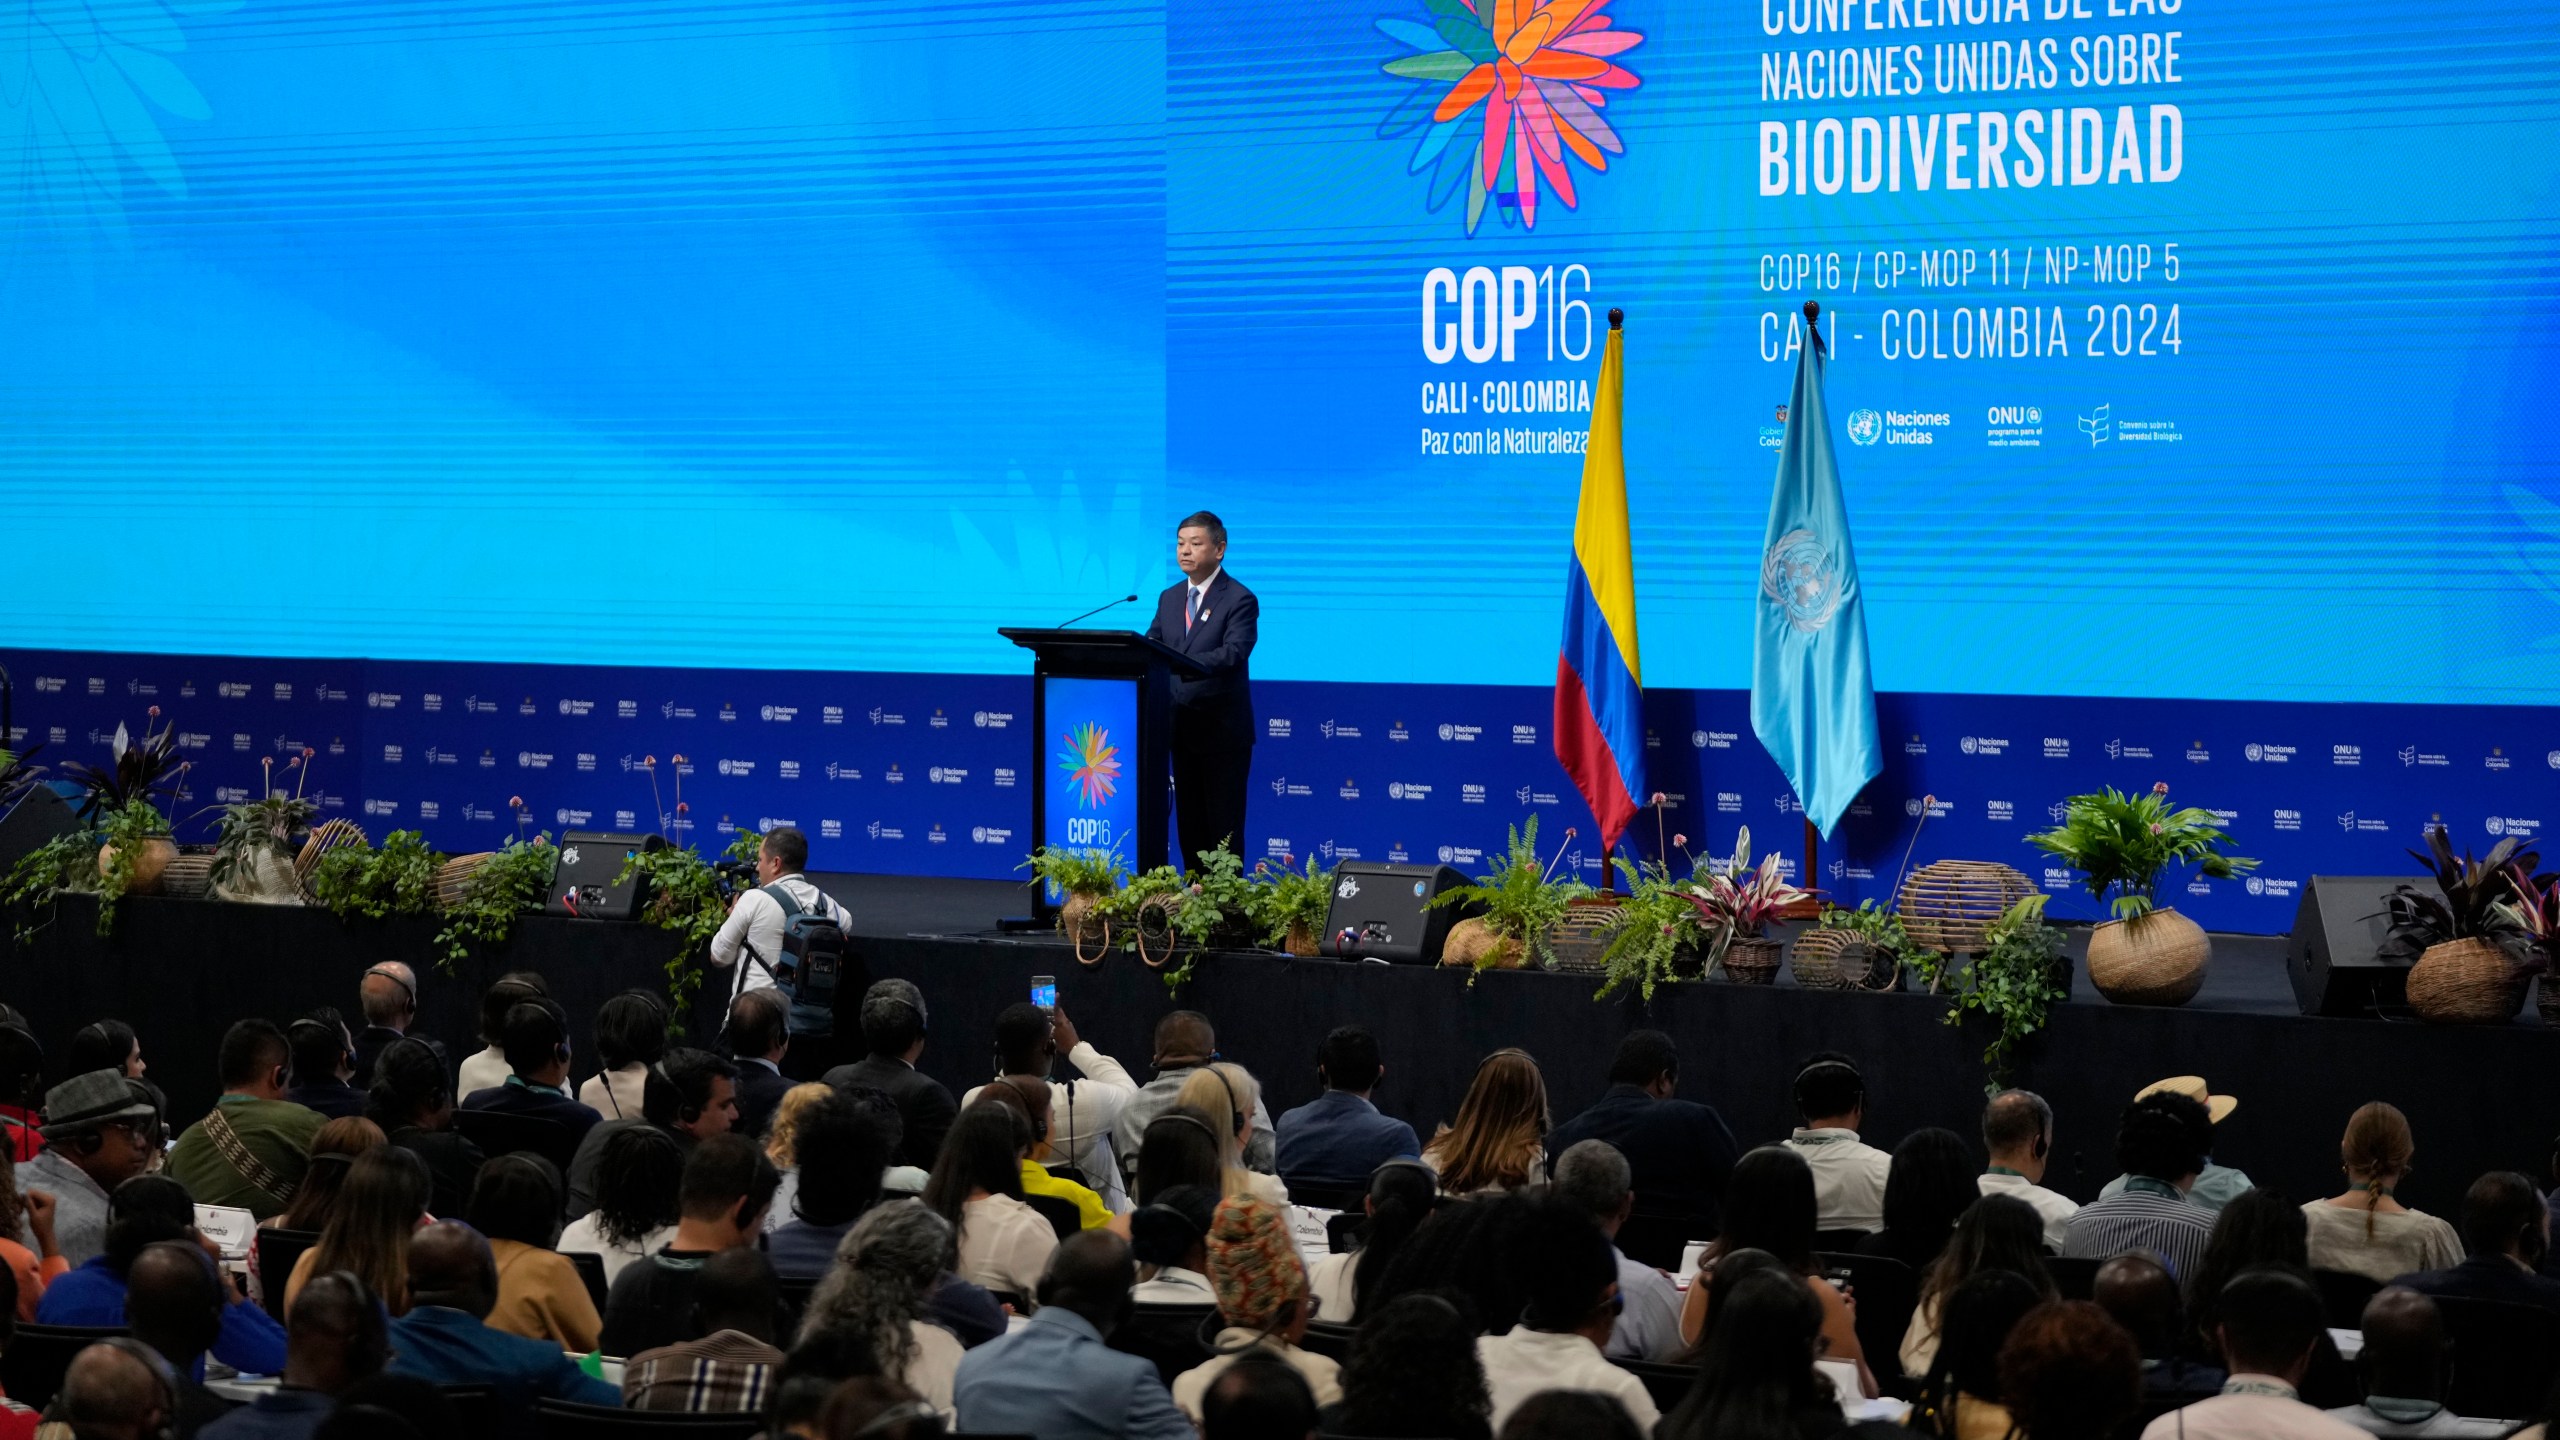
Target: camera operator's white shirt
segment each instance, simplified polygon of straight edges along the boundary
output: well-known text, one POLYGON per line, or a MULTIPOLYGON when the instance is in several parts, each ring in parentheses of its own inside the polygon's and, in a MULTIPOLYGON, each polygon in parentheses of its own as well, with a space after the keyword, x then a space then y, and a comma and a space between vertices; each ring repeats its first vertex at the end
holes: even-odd
MULTIPOLYGON (((730 1000, 749 990, 773 987, 776 983, 770 968, 781 964, 786 918, 782 905, 761 887, 741 892, 710 946, 710 962, 717 967, 736 967, 730 1000), (744 958, 751 947, 755 958, 744 958)), ((796 872, 774 881, 808 912, 825 914, 850 931, 851 917, 845 909, 801 874, 796 872)))

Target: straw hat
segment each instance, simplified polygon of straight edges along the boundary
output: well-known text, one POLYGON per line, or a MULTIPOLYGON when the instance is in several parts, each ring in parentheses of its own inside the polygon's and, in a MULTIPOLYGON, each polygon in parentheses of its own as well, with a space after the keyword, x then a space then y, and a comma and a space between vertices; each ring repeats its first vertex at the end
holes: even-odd
POLYGON ((2218 1124, 2235 1111, 2239 1102, 2233 1096, 2212 1094, 2205 1079, 2199 1076, 2187 1075, 2172 1077, 2155 1082, 2138 1091, 2134 1098, 2137 1102, 2156 1094, 2173 1093, 2187 1097, 2205 1106, 2212 1122, 2218 1124))

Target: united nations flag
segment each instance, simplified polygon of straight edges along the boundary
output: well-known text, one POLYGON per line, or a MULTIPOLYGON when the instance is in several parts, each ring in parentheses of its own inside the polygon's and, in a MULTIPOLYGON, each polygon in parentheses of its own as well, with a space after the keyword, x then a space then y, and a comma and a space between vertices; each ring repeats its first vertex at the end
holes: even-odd
MULTIPOLYGON (((1827 837, 1864 785, 1881 772, 1881 753, 1856 562, 1824 401, 1825 350, 1818 325, 1808 324, 1793 387, 1766 532, 1756 609, 1751 709, 1754 732, 1788 779, 1807 818, 1827 837)), ((1818 306, 1807 303, 1808 320, 1818 316, 1818 306)))

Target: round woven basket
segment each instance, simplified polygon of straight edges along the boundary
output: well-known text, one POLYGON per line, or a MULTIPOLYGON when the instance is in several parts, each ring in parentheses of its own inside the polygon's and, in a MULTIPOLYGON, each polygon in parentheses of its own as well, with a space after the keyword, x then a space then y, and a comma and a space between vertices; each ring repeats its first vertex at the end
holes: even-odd
POLYGON ((1059 909, 1058 923, 1061 930, 1069 936, 1077 960, 1087 968, 1098 968, 1106 957, 1110 940, 1109 922, 1093 913, 1101 897, 1086 893, 1070 893, 1059 909))
POLYGON ((1292 956, 1300 958, 1316 958, 1320 952, 1315 929, 1304 921, 1291 921, 1284 939, 1284 951, 1292 956))
POLYGON ((1606 969, 1601 957, 1612 935, 1611 923, 1616 911, 1615 903, 1591 901, 1571 902, 1565 917, 1550 930, 1548 939, 1554 955, 1551 968, 1561 972, 1595 974, 1606 969))
POLYGON ((460 904, 467 896, 474 878, 485 863, 493 857, 494 852, 479 852, 451 858, 437 867, 432 878, 432 897, 434 906, 439 910, 449 910, 460 904))
POLYGON ((1738 984, 1755 985, 1773 985, 1783 963, 1786 947, 1783 941, 1765 937, 1735 937, 1722 960, 1729 979, 1738 984))
POLYGON ((2129 920, 2106 921, 2093 929, 2088 952, 2088 971, 2092 986, 2113 1003, 2177 1006, 2191 1001, 2205 980, 2211 953, 2210 939, 2197 923, 2170 908, 2160 908, 2129 920))
POLYGON ((1448 966, 1477 966, 1480 962, 1487 968, 1517 969, 1525 964, 1524 950, 1520 942, 1493 932, 1481 917, 1472 917, 1453 924, 1444 942, 1441 963, 1448 966))
POLYGON ((2511 1021, 2524 1001, 2527 978, 2498 946, 2482 938, 2466 938, 2439 943, 2425 950, 2407 976, 2407 997, 2413 1011, 2428 1022, 2448 1024, 2493 1024, 2511 1021))
POLYGON ((1137 913, 1135 928, 1137 949, 1141 961, 1152 968, 1162 968, 1172 960, 1180 942, 1172 928, 1172 915, 1189 897, 1186 892, 1177 891, 1149 899, 1141 905, 1137 913))
POLYGON ((1906 932, 1916 945, 1950 954, 1969 954, 1982 948, 1985 928, 2019 900, 2034 892, 2035 886, 2024 874, 2002 863, 1940 859, 1912 873, 1904 881, 1896 903, 1906 932))
POLYGON ((311 888, 311 878, 321 859, 328 851, 346 845, 367 843, 367 838, 362 830, 351 822, 341 818, 328 820, 315 828, 295 860, 294 870, 297 883, 306 902, 317 903, 311 888))
POLYGON ((214 858, 211 854, 182 853, 168 863, 162 874, 162 893, 173 898, 199 899, 205 897, 210 889, 210 873, 214 858))
POLYGON ((1875 949, 1862 937, 1848 930, 1815 928, 1797 936, 1787 961, 1798 986, 1811 989, 1840 989, 1865 986, 1875 949))

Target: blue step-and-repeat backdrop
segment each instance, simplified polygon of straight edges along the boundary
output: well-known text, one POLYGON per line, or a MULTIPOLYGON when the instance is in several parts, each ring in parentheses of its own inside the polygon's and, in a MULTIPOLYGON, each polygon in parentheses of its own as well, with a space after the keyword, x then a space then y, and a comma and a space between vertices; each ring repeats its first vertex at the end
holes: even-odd
MULTIPOLYGON (((678 802, 676 756, 683 756, 681 837, 715 850, 735 834, 790 822, 810 833, 814 869, 1006 878, 1029 848, 1030 786, 1046 781, 1068 739, 1031 734, 1027 677, 527 666, 0 652, 17 681, 16 738, 49 746, 42 759, 101 761, 117 724, 139 728, 157 705, 192 764, 184 813, 255 794, 263 774, 308 746, 325 813, 353 819, 373 836, 412 827, 447 851, 486 848, 517 832, 519 798, 534 828, 652 829, 678 802)), ((2068 793, 2169 782, 2175 799, 2216 810, 2262 870, 2240 882, 2193 883, 2174 902, 2214 928, 2271 933, 2289 928, 2302 883, 2312 873, 2400 873, 2427 826, 2441 823, 2474 849, 2560 823, 2560 719, 2550 709, 2048 699, 1886 694, 1878 702, 1889 743, 1887 767, 1819 855, 1816 883, 1844 904, 1889 891, 1901 864, 1958 856, 2012 863, 2055 892, 2055 914, 2097 917, 2096 906, 2025 842, 2068 793)), ((1477 874, 1513 824, 1540 816, 1542 848, 1598 880, 1589 818, 1550 753, 1550 692, 1532 687, 1265 682, 1248 827, 1253 855, 1450 863, 1477 874)), ((1804 828, 1793 797, 1752 736, 1741 691, 1657 691, 1648 697, 1649 764, 1667 799, 1658 833, 1695 853, 1729 854, 1742 827, 1797 868, 1804 828)), ((1657 825, 1640 816, 1628 842, 1641 857, 1657 853, 1657 825)))

